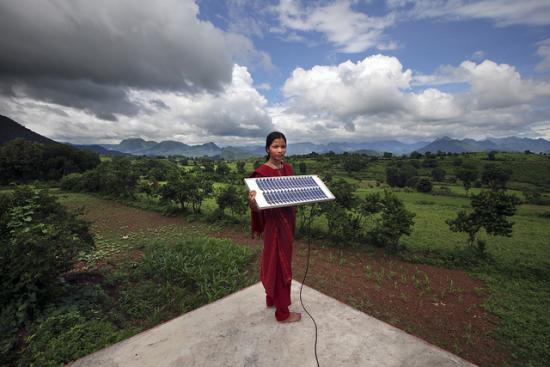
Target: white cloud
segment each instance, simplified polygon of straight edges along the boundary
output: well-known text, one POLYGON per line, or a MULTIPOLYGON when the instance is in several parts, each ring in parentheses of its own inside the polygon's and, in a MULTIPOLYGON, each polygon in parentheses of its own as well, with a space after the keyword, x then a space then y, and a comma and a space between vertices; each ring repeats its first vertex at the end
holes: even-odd
POLYGON ((488 19, 493 20, 498 26, 506 26, 519 24, 526 25, 550 25, 550 2, 543 0, 524 0, 520 1, 510 0, 484 0, 476 1, 454 0, 386 0, 388 8, 395 10, 400 10, 404 12, 404 16, 418 19, 429 18, 436 18, 445 17, 452 20, 473 19, 488 19))
POLYGON ((486 52, 482 50, 478 50, 473 53, 471 57, 475 60, 480 60, 485 58, 486 56, 486 52))
POLYGON ((465 61, 459 66, 458 70, 465 74, 471 86, 471 90, 472 102, 476 104, 476 109, 501 108, 532 102, 539 97, 546 97, 550 96, 550 83, 522 79, 520 75, 513 66, 505 64, 496 64, 494 61, 486 60, 479 64, 469 61, 465 61))
POLYGON ((263 90, 271 90, 272 88, 270 84, 268 83, 262 83, 260 84, 255 86, 256 89, 263 90))
POLYGON ((538 45, 537 51, 537 55, 541 57, 542 59, 540 63, 536 65, 535 70, 541 72, 545 71, 550 70, 550 38, 548 38, 536 44, 538 45))
POLYGON ((401 108, 402 89, 409 88, 412 74, 411 70, 403 70, 402 65, 397 58, 380 55, 374 55, 356 63, 348 61, 336 66, 316 66, 309 70, 298 68, 293 71, 292 75, 285 83, 283 89, 285 96, 291 100, 290 105, 294 111, 309 111, 316 114, 329 115, 344 119, 366 113, 383 113, 401 108))
POLYGON ((215 94, 206 92, 191 94, 166 91, 153 91, 133 89, 128 92, 131 101, 144 106, 142 114, 132 117, 123 116, 116 122, 101 120, 78 109, 64 107, 27 98, 10 99, 0 98, 0 109, 6 112, 9 116, 32 130, 56 140, 77 143, 117 142, 125 138, 134 137, 156 140, 176 140, 191 144, 196 144, 211 141, 222 144, 236 142, 245 143, 258 140, 274 128, 267 110, 267 100, 254 89, 252 79, 246 67, 234 65, 231 84, 225 86, 221 92, 215 94), (62 113, 51 113, 52 108, 62 113))
POLYGON ((299 3, 289 0, 283 0, 274 8, 277 13, 282 31, 286 30, 304 32, 317 32, 323 34, 327 41, 337 47, 338 51, 345 53, 358 53, 377 46, 384 47, 394 47, 393 43, 383 43, 382 38, 383 31, 394 23, 393 15, 389 14, 383 17, 372 17, 364 13, 355 11, 351 8, 352 2, 344 0, 338 0, 329 4, 304 7, 299 3))
POLYGON ((548 113, 540 110, 537 106, 548 104, 550 96, 550 83, 523 78, 513 66, 486 60, 478 64, 471 61, 465 61, 456 67, 448 65, 440 67, 434 75, 415 76, 410 69, 405 69, 397 58, 380 55, 375 55, 354 63, 350 61, 334 66, 315 66, 308 70, 296 68, 282 89, 287 99, 285 103, 270 109, 274 125, 291 131, 306 140, 330 141, 345 139, 399 138, 418 139, 434 138, 443 135, 480 138, 491 136, 507 136, 519 134, 535 121, 540 121, 540 115, 548 117, 548 113), (451 92, 433 87, 417 90, 410 87, 421 83, 433 85, 464 83, 467 89, 456 92, 451 92))

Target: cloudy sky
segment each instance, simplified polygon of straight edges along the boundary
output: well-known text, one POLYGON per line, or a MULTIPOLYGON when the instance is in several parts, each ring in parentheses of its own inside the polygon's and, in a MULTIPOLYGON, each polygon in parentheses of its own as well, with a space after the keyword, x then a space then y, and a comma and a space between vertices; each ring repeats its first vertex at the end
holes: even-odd
POLYGON ((408 0, 364 1, 216 0, 0 0, 0 112, 33 130, 58 141, 78 143, 115 143, 130 137, 198 144, 212 141, 220 145, 261 144, 270 130, 282 130, 290 142, 311 141, 316 143, 394 139, 407 142, 445 137, 477 139, 512 136, 550 139, 550 1, 546 0, 408 0))

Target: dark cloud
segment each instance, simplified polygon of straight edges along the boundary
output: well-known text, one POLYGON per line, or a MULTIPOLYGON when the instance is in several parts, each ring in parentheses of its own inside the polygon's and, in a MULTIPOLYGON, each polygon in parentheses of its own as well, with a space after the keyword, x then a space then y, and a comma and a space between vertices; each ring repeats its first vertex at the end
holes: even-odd
POLYGON ((149 102, 152 104, 160 110, 160 109, 165 110, 169 110, 170 108, 169 106, 160 99, 154 99, 149 102))
POLYGON ((102 85, 86 80, 70 80, 46 78, 35 78, 30 82, 11 79, 0 79, 0 83, 8 84, 13 86, 10 93, 13 97, 23 95, 32 99, 56 104, 69 107, 80 109, 96 116, 101 119, 112 121, 118 120, 115 114, 119 114, 129 116, 136 116, 140 110, 140 105, 129 100, 125 88, 107 85, 102 85))
POLYGON ((128 100, 127 89, 173 90, 192 93, 199 91, 217 92, 231 80, 233 63, 225 42, 225 35, 211 24, 197 19, 198 7, 192 0, 168 0, 149 2, 137 2, 130 0, 109 1, 105 0, 91 2, 82 0, 67 1, 19 0, 0 3, 0 94, 9 95, 17 87, 27 95, 67 106, 82 108, 100 117, 112 120, 117 113, 132 116, 139 107, 128 100))

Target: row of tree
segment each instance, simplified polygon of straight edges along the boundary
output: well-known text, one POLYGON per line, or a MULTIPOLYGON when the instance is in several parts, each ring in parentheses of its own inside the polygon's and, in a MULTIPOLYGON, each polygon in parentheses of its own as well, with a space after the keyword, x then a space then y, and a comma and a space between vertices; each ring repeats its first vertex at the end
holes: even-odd
POLYGON ((0 183, 3 184, 27 182, 35 180, 58 180, 65 175, 75 172, 83 172, 99 165, 100 161, 99 156, 94 153, 79 150, 66 144, 43 144, 21 139, 16 139, 0 146, 0 183))

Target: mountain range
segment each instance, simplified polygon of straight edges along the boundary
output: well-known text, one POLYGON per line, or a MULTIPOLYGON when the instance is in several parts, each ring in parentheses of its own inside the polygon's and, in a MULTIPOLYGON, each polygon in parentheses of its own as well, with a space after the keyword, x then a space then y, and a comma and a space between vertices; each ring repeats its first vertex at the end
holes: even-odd
POLYGON ((429 151, 433 153, 440 151, 456 153, 469 152, 492 151, 518 151, 523 152, 528 150, 534 153, 546 153, 550 152, 550 142, 544 139, 538 139, 511 137, 503 138, 498 139, 494 138, 478 141, 471 139, 464 139, 460 140, 443 137, 437 139, 418 150, 419 154, 429 151))
MULTIPOLYGON (((403 143, 396 140, 391 140, 356 142, 336 142, 325 144, 317 144, 310 142, 289 143, 287 155, 300 155, 315 152, 320 153, 335 152, 333 153, 354 152, 367 153, 373 155, 380 155, 384 152, 390 152, 396 155, 410 154, 413 150, 422 153, 429 151, 433 153, 439 151, 455 153, 489 151, 530 151, 534 153, 550 153, 550 141, 543 139, 520 138, 516 137, 494 138, 478 141, 471 139, 453 139, 445 136, 431 141, 422 141, 414 143, 403 143)), ((210 156, 219 156, 229 160, 265 155, 264 147, 260 145, 246 146, 234 146, 220 147, 212 142, 199 145, 189 145, 181 142, 168 140, 159 142, 147 140, 140 138, 128 138, 117 144, 74 145, 75 147, 105 155, 125 155, 123 154, 154 156, 178 155, 191 157, 210 156)), ((10 118, 0 115, 0 145, 18 137, 47 144, 56 142, 26 128, 10 118)))

